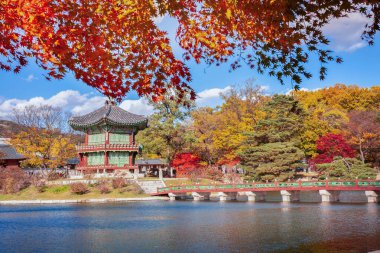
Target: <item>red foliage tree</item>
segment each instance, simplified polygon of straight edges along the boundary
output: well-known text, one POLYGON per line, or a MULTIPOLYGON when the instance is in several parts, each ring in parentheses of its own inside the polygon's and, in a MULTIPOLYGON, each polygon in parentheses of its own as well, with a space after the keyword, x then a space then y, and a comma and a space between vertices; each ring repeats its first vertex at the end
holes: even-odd
POLYGON ((312 163, 317 164, 328 163, 332 162, 334 157, 338 156, 351 158, 355 156, 355 152, 351 146, 347 142, 342 134, 335 134, 329 133, 325 135, 320 137, 317 141, 317 150, 319 154, 311 160, 312 163))
POLYGON ((134 90, 140 95, 148 95, 155 101, 159 101, 168 89, 175 89, 180 93, 179 100, 188 93, 195 100, 195 93, 189 86, 191 79, 190 71, 183 61, 174 55, 167 32, 159 28, 154 20, 160 16, 169 16, 177 21, 176 41, 184 51, 183 59, 218 65, 231 60, 231 69, 236 69, 247 63, 249 67, 262 73, 266 70, 281 83, 290 78, 298 85, 304 79, 312 76, 305 67, 313 52, 321 64, 319 74, 321 79, 325 79, 327 62, 333 61, 342 62, 340 58, 333 55, 326 47, 329 43, 322 28, 334 18, 344 17, 350 13, 360 13, 368 17, 368 23, 362 37, 372 44, 376 33, 380 28, 380 14, 378 0, 337 1, 313 1, 305 0, 291 1, 287 0, 261 1, 242 0, 238 1, 202 0, 127 1, 117 0, 0 0, 0 70, 19 72, 31 60, 45 70, 47 78, 61 79, 69 73, 108 96, 120 101, 127 92, 134 90))
POLYGON ((172 166, 176 168, 178 178, 179 177, 188 177, 192 174, 194 174, 194 172, 202 169, 202 167, 200 164, 200 159, 198 156, 191 153, 181 153, 176 155, 172 162, 172 166))

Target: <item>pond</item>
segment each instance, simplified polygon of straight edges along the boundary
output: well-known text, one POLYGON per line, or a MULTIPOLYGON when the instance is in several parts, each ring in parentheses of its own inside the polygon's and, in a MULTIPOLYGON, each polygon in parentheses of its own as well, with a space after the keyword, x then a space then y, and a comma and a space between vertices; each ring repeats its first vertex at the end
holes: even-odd
POLYGON ((365 252, 380 250, 380 204, 343 204, 269 203, 193 201, 153 201, 151 202, 136 202, 113 204, 40 205, 0 206, 0 252, 6 252, 365 252))

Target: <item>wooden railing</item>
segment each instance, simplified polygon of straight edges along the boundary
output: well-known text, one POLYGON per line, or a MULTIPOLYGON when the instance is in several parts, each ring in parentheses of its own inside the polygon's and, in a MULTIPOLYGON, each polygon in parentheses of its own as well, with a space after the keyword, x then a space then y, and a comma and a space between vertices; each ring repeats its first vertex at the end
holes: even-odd
POLYGON ((163 194, 174 193, 197 192, 228 192, 251 191, 269 191, 292 190, 308 191, 313 190, 322 190, 320 189, 331 190, 379 190, 380 192, 380 180, 352 180, 350 181, 309 181, 287 182, 259 183, 231 184, 196 185, 182 185, 159 188, 158 189, 157 195, 163 194))
POLYGON ((104 169, 121 170, 138 169, 138 166, 136 165, 127 165, 120 167, 119 167, 115 165, 83 165, 85 166, 80 165, 75 168, 78 170, 89 170, 94 171, 98 170, 101 171, 104 169))
POLYGON ((137 144, 99 144, 89 145, 83 144, 79 144, 75 146, 78 152, 102 151, 106 151, 121 150, 125 150, 138 151, 138 147, 139 148, 137 144))

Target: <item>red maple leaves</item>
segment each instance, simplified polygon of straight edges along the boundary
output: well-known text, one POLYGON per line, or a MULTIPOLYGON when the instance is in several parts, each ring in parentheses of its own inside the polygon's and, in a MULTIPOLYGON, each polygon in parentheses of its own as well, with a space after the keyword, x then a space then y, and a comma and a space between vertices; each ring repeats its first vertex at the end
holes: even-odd
POLYGON ((179 101, 186 95, 195 100, 195 94, 189 85, 191 78, 189 68, 174 56, 166 32, 159 29, 154 22, 154 17, 167 15, 179 21, 176 40, 185 51, 182 59, 219 65, 232 58, 231 69, 235 69, 245 64, 261 73, 266 70, 282 83, 288 77, 298 85, 303 79, 312 77, 304 66, 309 60, 309 52, 315 53, 321 64, 320 79, 324 78, 326 74, 325 64, 330 61, 342 62, 340 58, 335 57, 324 47, 329 43, 321 29, 333 18, 339 18, 351 12, 360 12, 371 19, 364 34, 371 43, 379 27, 380 15, 377 1, 332 1, 328 1, 322 5, 317 1, 252 1, 248 0, 234 1, 166 0, 160 1, 114 0, 0 0, 0 69, 17 73, 32 59, 46 71, 46 77, 60 79, 69 73, 108 96, 120 101, 129 91, 134 90, 141 96, 146 95, 157 101, 169 90, 175 90, 179 101))
POLYGON ((186 177, 193 173, 195 171, 200 170, 203 168, 200 164, 200 159, 198 156, 191 153, 179 153, 181 154, 177 154, 172 162, 172 166, 176 168, 178 177, 186 177))
POLYGON ((344 135, 340 134, 335 134, 329 133, 324 136, 320 137, 317 141, 317 150, 319 154, 310 161, 313 163, 318 164, 329 163, 333 161, 334 157, 339 156, 344 158, 348 157, 351 158, 355 156, 355 152, 351 146, 346 142, 344 135))

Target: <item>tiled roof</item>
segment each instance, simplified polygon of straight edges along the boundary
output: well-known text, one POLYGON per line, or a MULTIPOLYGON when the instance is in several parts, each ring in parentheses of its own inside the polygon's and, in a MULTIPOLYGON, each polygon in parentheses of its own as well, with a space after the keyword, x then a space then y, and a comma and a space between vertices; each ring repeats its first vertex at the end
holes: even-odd
POLYGON ((105 123, 106 124, 118 126, 136 126, 143 130, 147 125, 147 120, 144 116, 131 113, 124 110, 108 100, 104 106, 92 112, 82 116, 72 117, 69 121, 70 126, 77 130, 82 130, 89 127, 105 123))
POLYGON ((27 158, 18 153, 17 152, 12 146, 5 144, 0 144, 0 159, 5 160, 22 160, 27 158))
POLYGON ((75 157, 76 158, 71 158, 67 160, 67 164, 70 165, 75 165, 79 164, 80 160, 79 158, 75 157))
POLYGON ((137 160, 134 162, 138 165, 153 165, 166 164, 166 162, 160 159, 144 159, 140 160, 137 160))

